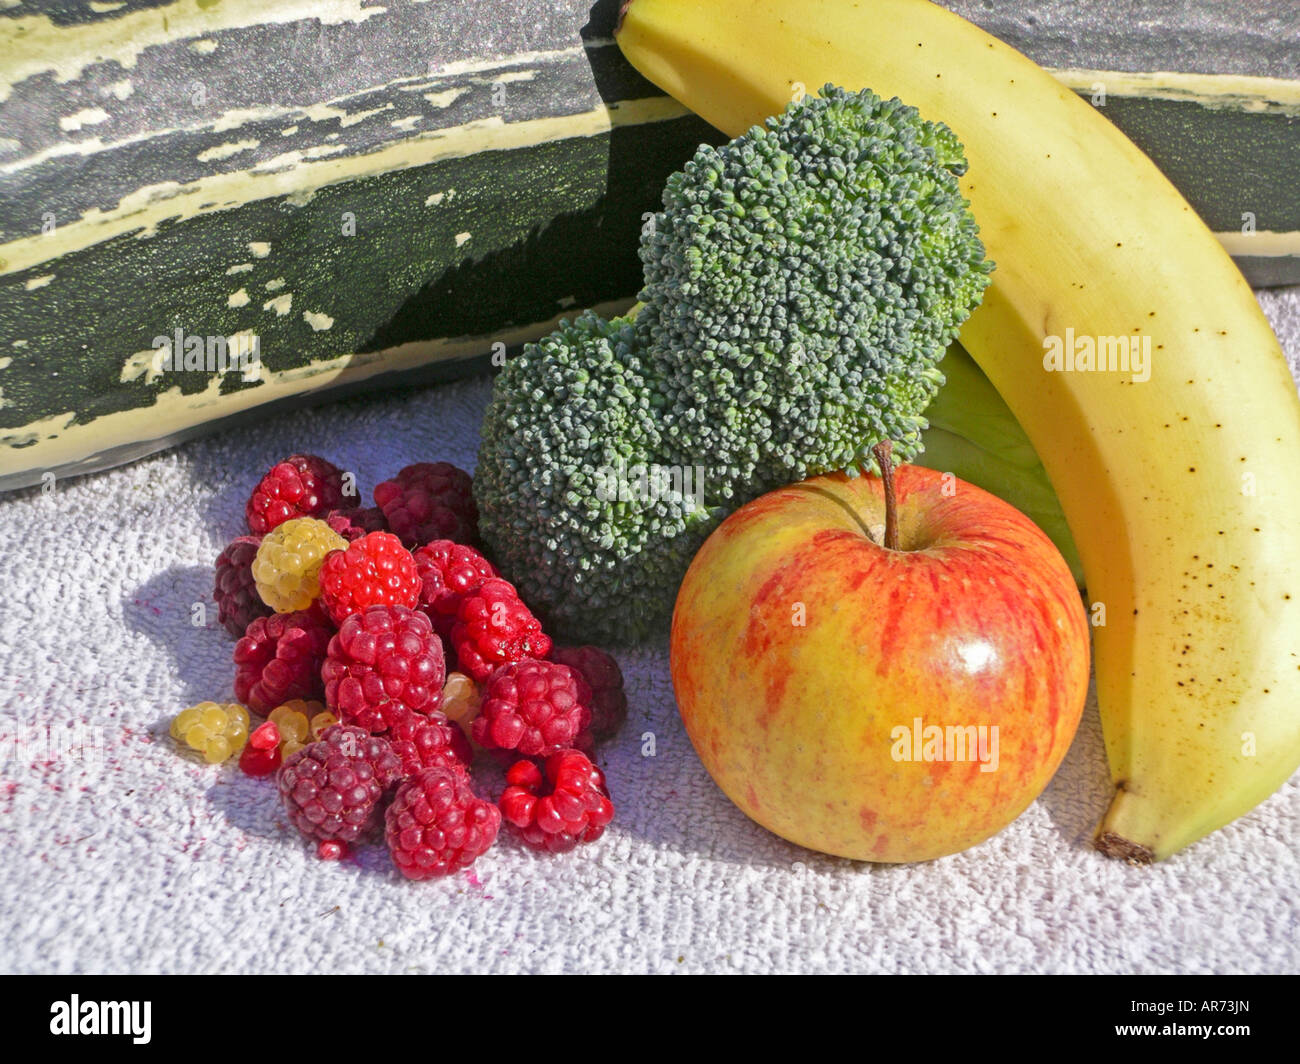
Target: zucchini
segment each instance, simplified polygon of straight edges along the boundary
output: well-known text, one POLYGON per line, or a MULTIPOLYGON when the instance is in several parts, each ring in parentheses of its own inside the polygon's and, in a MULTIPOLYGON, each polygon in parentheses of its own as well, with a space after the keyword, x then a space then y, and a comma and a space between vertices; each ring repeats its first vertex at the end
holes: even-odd
POLYGON ((211 429, 344 390, 445 379, 484 368, 496 342, 512 347, 546 333, 560 316, 593 305, 613 313, 630 303, 642 279, 637 247, 644 213, 657 206, 665 179, 714 131, 645 82, 622 59, 605 26, 584 29, 589 3, 518 0, 485 25, 474 6, 448 2, 397 4, 183 0, 161 6, 133 1, 114 12, 0 17, 0 403, 0 489, 105 468, 211 429), (209 360, 165 359, 156 339, 177 333, 207 346, 256 348, 258 374, 209 360))

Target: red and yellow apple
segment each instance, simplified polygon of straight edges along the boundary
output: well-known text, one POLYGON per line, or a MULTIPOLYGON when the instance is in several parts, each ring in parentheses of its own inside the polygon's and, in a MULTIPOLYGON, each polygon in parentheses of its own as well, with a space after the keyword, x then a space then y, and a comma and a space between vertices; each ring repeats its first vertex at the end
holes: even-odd
POLYGON ((1068 749, 1084 706, 1089 676, 1088 621, 1069 568, 1047 536, 1015 508, 973 485, 925 468, 901 465, 894 473, 898 550, 885 546, 886 503, 880 477, 821 476, 768 494, 739 509, 719 526, 697 554, 679 592, 672 623, 671 664, 675 694, 687 732, 709 773, 730 799, 759 824, 793 842, 828 854, 881 862, 924 861, 969 848, 1006 827, 1043 791, 1068 749))

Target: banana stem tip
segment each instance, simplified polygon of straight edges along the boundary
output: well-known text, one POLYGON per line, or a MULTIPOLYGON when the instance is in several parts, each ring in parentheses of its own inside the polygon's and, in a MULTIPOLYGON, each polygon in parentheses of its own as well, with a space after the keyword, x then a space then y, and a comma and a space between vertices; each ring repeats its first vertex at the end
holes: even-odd
POLYGON ((1131 842, 1114 832, 1107 831, 1099 834, 1095 841, 1096 848, 1107 857, 1123 860, 1132 865, 1145 865, 1153 863, 1155 856, 1153 851, 1148 847, 1131 842))

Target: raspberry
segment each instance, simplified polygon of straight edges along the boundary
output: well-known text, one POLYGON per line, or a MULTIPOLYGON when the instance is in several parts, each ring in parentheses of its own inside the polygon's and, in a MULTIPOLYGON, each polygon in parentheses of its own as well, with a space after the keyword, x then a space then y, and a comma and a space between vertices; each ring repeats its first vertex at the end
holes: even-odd
POLYGON ((342 473, 333 464, 318 456, 297 454, 277 463, 260 481, 246 505, 246 516, 250 530, 255 534, 262 535, 291 519, 302 517, 322 517, 342 504, 342 473))
POLYGON ((319 699, 323 693, 320 673, 332 635, 332 626, 318 609, 279 614, 255 620, 234 647, 236 697, 256 713, 265 714, 285 702, 295 699, 319 699))
POLYGON ((445 539, 433 541, 415 550, 414 557, 421 580, 421 587, 418 608, 429 617, 436 631, 445 639, 449 638, 461 603, 466 596, 479 590, 484 581, 499 576, 494 567, 481 553, 471 547, 445 539))
POLYGON ((477 511, 471 492, 472 480, 468 473, 446 462, 412 464, 402 469, 395 477, 376 486, 373 497, 382 510, 390 530, 399 536, 407 547, 413 548, 432 540, 449 539, 462 543, 472 543, 478 540, 477 511))
POLYGON ((279 732, 281 758, 286 758, 306 744, 310 726, 308 712, 302 707, 313 707, 319 704, 298 700, 294 700, 277 707, 268 714, 267 721, 274 724, 279 732))
POLYGON ((267 776, 276 771, 282 763, 283 757, 278 726, 275 722, 268 720, 257 727, 249 736, 239 761, 239 767, 247 775, 257 777, 267 776))
POLYGON ((327 841, 352 842, 377 821, 380 801, 384 793, 401 775, 401 761, 385 740, 356 727, 337 725, 327 730, 321 740, 311 743, 284 761, 277 778, 277 785, 290 820, 307 837, 327 841))
POLYGON ((245 707, 234 703, 226 704, 203 702, 182 711, 174 718, 169 732, 175 740, 182 741, 190 748, 202 754, 209 764, 221 763, 242 749, 249 736, 248 729, 249 717, 245 707))
POLYGON ((281 766, 282 760, 279 745, 267 749, 261 749, 246 745, 240 756, 238 764, 241 771, 250 777, 259 778, 271 775, 281 766))
POLYGON ((251 570, 261 540, 261 536, 241 536, 232 541, 216 559, 214 598, 219 608, 219 622, 238 640, 252 621, 274 612, 260 599, 251 570))
POLYGON ((439 708, 446 669, 441 642, 424 615, 407 607, 378 605, 348 617, 330 643, 322 672, 327 702, 343 721, 377 733, 387 730, 404 710, 427 714, 439 708))
POLYGON ((338 718, 326 709, 321 701, 294 699, 277 707, 268 714, 267 719, 277 724, 281 735, 281 754, 285 758, 309 742, 318 740, 326 728, 338 723, 338 718))
MULTIPOLYGON (((339 722, 337 716, 328 710, 322 709, 311 716, 309 724, 309 733, 313 741, 319 740, 326 729, 339 722)), ((304 703, 308 705, 317 706, 320 703, 304 703)))
POLYGON ((504 579, 494 578, 484 581, 477 591, 463 599, 450 637, 456 653, 460 670, 480 682, 486 680, 496 666, 532 658, 545 658, 551 649, 551 639, 542 632, 541 624, 519 597, 513 585, 504 579))
POLYGON ((472 721, 478 716, 481 707, 482 695, 478 685, 468 676, 459 672, 449 672, 444 685, 440 711, 450 720, 458 725, 468 739, 471 734, 472 721))
POLYGON ((322 563, 319 574, 321 600, 335 624, 340 625, 349 616, 376 604, 415 607, 419 601, 421 584, 415 561, 398 538, 386 532, 374 532, 354 541, 344 549, 328 554, 322 563))
MULTIPOLYGON (((294 712, 300 714, 309 719, 319 714, 326 712, 325 707, 322 702, 314 700, 293 699, 275 708, 294 712)), ((274 712, 270 717, 274 717, 274 712)))
POLYGON ((463 770, 473 761, 473 754, 467 738, 458 726, 450 721, 441 712, 435 711, 427 716, 414 713, 402 713, 391 724, 387 737, 393 749, 403 761, 403 774, 409 778, 424 768, 441 764, 453 768, 463 770))
POLYGON ((348 857, 349 851, 347 843, 337 840, 324 840, 319 843, 317 850, 318 857, 322 860, 340 860, 348 857))
MULTIPOLYGON (((572 667, 583 677, 591 692, 589 707, 591 711, 590 740, 594 742, 608 738, 616 732, 626 718, 628 705, 621 671, 614 658, 598 647, 588 645, 577 647, 554 647, 549 660, 572 667)), ((590 745, 579 742, 579 746, 590 745)))
POLYGON ((326 555, 331 551, 347 548, 347 542, 322 521, 310 518, 299 518, 284 522, 263 538, 252 565, 257 591, 264 602, 278 613, 306 609, 319 595, 319 571, 326 555))
POLYGON ((268 719, 253 730, 249 737, 248 748, 257 750, 266 751, 278 750, 281 742, 281 736, 278 724, 274 721, 268 719))
POLYGON ((401 785, 386 813, 386 841, 399 871, 409 879, 421 880, 450 874, 469 866, 493 844, 500 828, 501 813, 495 804, 477 797, 465 772, 439 765, 424 769, 401 785))
POLYGON ((591 716, 588 706, 592 694, 579 673, 565 665, 544 661, 525 661, 500 667, 491 676, 485 686, 481 708, 471 727, 472 737, 483 747, 517 751, 529 757, 546 757, 570 746, 590 726, 591 716))
POLYGON ((614 812, 602 772, 579 750, 564 750, 549 757, 545 764, 545 774, 531 761, 518 761, 507 770, 507 787, 499 802, 503 817, 513 832, 532 848, 557 853, 573 849, 577 844, 593 841, 602 835, 614 812))
POLYGON ((350 507, 331 511, 325 518, 326 522, 331 528, 345 539, 352 542, 371 532, 388 531, 382 509, 375 507, 364 508, 358 507, 350 507))

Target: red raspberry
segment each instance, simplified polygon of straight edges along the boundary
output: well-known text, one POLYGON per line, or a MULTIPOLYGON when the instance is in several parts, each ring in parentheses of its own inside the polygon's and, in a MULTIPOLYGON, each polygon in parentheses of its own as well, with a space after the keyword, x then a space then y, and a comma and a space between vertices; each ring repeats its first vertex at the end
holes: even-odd
POLYGON ((248 736, 248 740, 239 758, 239 767, 245 774, 256 777, 266 776, 276 771, 282 760, 279 731, 276 724, 268 720, 260 725, 248 736))
POLYGON ((393 749, 403 761, 403 776, 410 777, 427 767, 442 765, 463 770, 473 761, 473 752, 462 729, 437 710, 426 716, 416 713, 402 713, 391 723, 387 737, 393 749))
POLYGON ((262 716, 287 701, 295 699, 318 700, 322 694, 321 670, 334 628, 318 608, 278 614, 254 620, 234 648, 236 700, 262 716))
POLYGON ((451 641, 457 654, 460 669, 479 682, 485 681, 496 666, 531 658, 544 659, 551 651, 551 640, 542 630, 541 624, 519 597, 514 586, 504 579, 493 578, 484 581, 478 590, 463 599, 451 635, 451 641))
POLYGON ((377 507, 362 508, 357 507, 332 510, 325 519, 330 528, 350 543, 372 532, 388 530, 382 510, 377 507))
POLYGON ((477 511, 472 495, 472 480, 468 473, 446 462, 412 464, 402 469, 393 479, 380 483, 374 490, 375 501, 382 510, 390 530, 399 536, 409 549, 438 539, 449 539, 463 543, 472 543, 478 540, 477 511))
POLYGON ((399 871, 409 879, 421 880, 450 874, 469 866, 493 844, 500 828, 501 814, 496 805, 479 797, 474 793, 467 774, 443 765, 424 769, 401 785, 386 814, 386 841, 399 871))
POLYGON ((479 745, 490 749, 513 750, 530 757, 546 757, 570 746, 590 725, 590 690, 577 672, 567 666, 547 661, 525 661, 500 667, 490 677, 484 691, 480 712, 471 725, 472 736, 479 745))
MULTIPOLYGON (((611 737, 626 719, 628 705, 621 670, 613 657, 598 647, 588 645, 577 647, 554 647, 549 660, 572 667, 582 676, 591 692, 589 707, 591 711, 590 740, 596 742, 611 737)), ((579 741, 578 746, 590 746, 579 741)))
POLYGON ((321 565, 319 576, 322 603, 336 625, 340 625, 352 614, 361 612, 372 605, 392 605, 415 607, 419 601, 421 584, 415 561, 397 537, 385 532, 375 532, 358 539, 343 550, 336 550, 327 555, 321 565))
POLYGON ((293 753, 284 761, 277 778, 277 786, 290 820, 307 837, 327 841, 352 842, 376 822, 383 792, 401 777, 401 760, 385 740, 358 728, 340 724, 327 729, 322 738, 293 753))
POLYGON ((498 573, 491 563, 474 548, 444 539, 433 541, 415 550, 414 557, 422 582, 418 608, 429 617, 436 631, 448 640, 461 603, 466 596, 477 591, 485 580, 497 577, 498 573))
POLYGON ((241 536, 232 541, 216 559, 214 597, 219 609, 219 621, 236 640, 243 636, 249 624, 257 618, 268 616, 274 611, 261 600, 251 570, 261 540, 261 536, 241 536))
POLYGON ((545 774, 531 761, 517 761, 507 772, 507 787, 500 800, 501 813, 513 832, 532 848, 557 853, 573 849, 577 844, 593 841, 601 836, 615 813, 602 772, 579 750, 564 750, 549 757, 545 764, 545 774))
POLYGON ((445 677, 445 665, 441 641, 423 614, 402 606, 377 605, 348 617, 329 644, 327 658, 321 671, 328 706, 336 711, 342 721, 376 733, 387 731, 403 710, 427 714, 439 709, 445 677))
POLYGON ((322 517, 342 504, 342 472, 333 464, 318 456, 297 454, 277 463, 263 478, 255 489, 246 506, 246 517, 250 530, 257 535, 262 535, 291 518, 304 517, 322 517))

